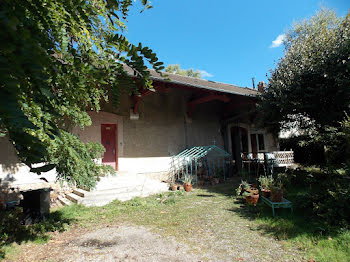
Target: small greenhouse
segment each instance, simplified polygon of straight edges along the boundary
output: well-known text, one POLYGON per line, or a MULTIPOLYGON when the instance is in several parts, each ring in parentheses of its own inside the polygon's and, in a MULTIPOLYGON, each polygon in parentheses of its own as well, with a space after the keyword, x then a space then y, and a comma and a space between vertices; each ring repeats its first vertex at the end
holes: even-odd
POLYGON ((219 183, 219 181, 225 181, 225 180, 229 173, 231 156, 228 152, 215 145, 211 145, 209 146, 198 146, 187 149, 172 157, 171 162, 171 172, 175 180, 180 181, 184 181, 185 177, 190 176, 193 184, 203 183, 208 182, 213 183, 219 183))

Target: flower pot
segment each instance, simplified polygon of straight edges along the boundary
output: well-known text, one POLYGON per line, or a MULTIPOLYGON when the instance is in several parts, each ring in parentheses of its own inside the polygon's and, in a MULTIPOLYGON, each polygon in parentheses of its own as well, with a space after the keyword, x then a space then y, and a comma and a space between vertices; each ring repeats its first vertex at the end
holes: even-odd
POLYGON ((184 188, 186 192, 190 192, 192 189, 192 184, 186 183, 184 184, 184 188))
POLYGON ((277 190, 271 191, 271 201, 274 202, 282 202, 283 200, 283 193, 282 189, 277 190))
POLYGON ((170 189, 173 191, 177 191, 178 187, 178 186, 174 184, 170 186, 170 189))
POLYGON ((255 195, 259 194, 259 193, 258 189, 254 188, 247 188, 246 191, 255 195))
POLYGON ((267 189, 261 189, 262 196, 266 197, 264 198, 269 198, 271 195, 271 190, 267 189))
POLYGON ((249 204, 256 206, 258 202, 259 198, 259 195, 251 194, 253 195, 250 195, 246 196, 246 203, 249 204))

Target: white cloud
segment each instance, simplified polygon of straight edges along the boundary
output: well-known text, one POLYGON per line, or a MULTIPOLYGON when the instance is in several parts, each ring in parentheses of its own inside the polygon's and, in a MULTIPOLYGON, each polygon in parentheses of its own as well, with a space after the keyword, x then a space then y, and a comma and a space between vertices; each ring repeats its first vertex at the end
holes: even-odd
POLYGON ((206 77, 213 77, 213 75, 204 70, 198 70, 201 74, 201 75, 203 78, 206 77))
POLYGON ((285 40, 286 36, 285 34, 281 34, 279 35, 278 35, 276 39, 273 42, 272 40, 272 45, 271 43, 270 48, 274 48, 278 47, 282 45, 284 40, 285 40))

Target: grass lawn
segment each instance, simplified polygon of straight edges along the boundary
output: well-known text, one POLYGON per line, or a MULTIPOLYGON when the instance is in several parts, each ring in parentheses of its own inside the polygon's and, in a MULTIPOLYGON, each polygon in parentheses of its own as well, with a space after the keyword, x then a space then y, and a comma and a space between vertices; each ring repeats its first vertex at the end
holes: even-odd
POLYGON ((22 246, 11 244, 11 242, 36 242, 39 246, 48 239, 47 231, 61 231, 79 228, 92 229, 109 225, 127 224, 144 226, 166 237, 174 238, 178 241, 186 244, 191 247, 191 251, 204 256, 208 260, 223 260, 229 258, 238 259, 243 258, 248 262, 250 257, 260 261, 298 261, 304 261, 312 258, 317 261, 347 261, 350 256, 350 232, 345 230, 331 235, 324 235, 320 229, 314 228, 312 222, 303 218, 303 214, 297 209, 292 216, 287 210, 277 210, 278 217, 272 218, 270 209, 260 202, 256 208, 244 206, 242 199, 234 196, 235 183, 228 183, 205 189, 195 189, 190 194, 181 191, 163 194, 142 199, 138 198, 125 202, 116 201, 104 207, 87 207, 76 205, 61 208, 52 212, 51 218, 47 221, 29 229, 22 227, 21 231, 12 232, 12 238, 5 243, 4 249, 10 258, 15 259, 16 254, 20 254, 22 246))

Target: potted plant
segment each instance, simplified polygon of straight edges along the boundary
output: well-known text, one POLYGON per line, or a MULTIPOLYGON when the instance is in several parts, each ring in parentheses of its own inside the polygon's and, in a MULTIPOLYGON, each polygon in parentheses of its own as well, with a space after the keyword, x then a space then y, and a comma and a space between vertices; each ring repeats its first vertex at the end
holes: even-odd
POLYGON ((249 204, 256 206, 258 202, 259 198, 259 194, 258 192, 256 193, 257 192, 251 193, 246 191, 246 192, 242 194, 245 196, 246 203, 249 204))
POLYGON ((243 180, 241 180, 241 182, 237 188, 236 191, 236 195, 242 195, 249 187, 250 189, 250 186, 248 182, 243 180))
POLYGON ((274 202, 282 202, 283 200, 283 192, 282 185, 283 184, 279 183, 278 184, 273 186, 270 188, 271 192, 271 201, 274 202))
POLYGON ((262 195, 263 196, 266 198, 269 198, 271 194, 271 190, 270 189, 273 185, 274 184, 274 180, 272 176, 272 175, 268 176, 260 176, 258 180, 260 184, 260 187, 262 195))
POLYGON ((171 186, 170 187, 171 191, 177 191, 178 187, 179 186, 174 183, 173 183, 169 185, 171 186))
POLYGON ((192 181, 192 177, 190 175, 186 175, 185 177, 184 184, 184 188, 186 192, 190 192, 192 189, 192 183, 191 185, 192 181))
POLYGON ((178 186, 175 182, 175 178, 173 175, 171 178, 170 185, 170 189, 173 191, 177 191, 178 187, 178 186))

